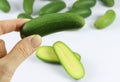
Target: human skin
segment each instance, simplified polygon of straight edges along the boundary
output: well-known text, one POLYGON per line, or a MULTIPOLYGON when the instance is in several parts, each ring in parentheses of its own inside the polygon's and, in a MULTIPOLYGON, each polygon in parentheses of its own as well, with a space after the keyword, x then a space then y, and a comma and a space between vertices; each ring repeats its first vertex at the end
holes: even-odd
MULTIPOLYGON (((11 79, 14 74, 14 73, 19 65, 27 58, 40 46, 41 42, 41 37, 38 35, 33 35, 29 36, 19 41, 8 54, 5 47, 5 43, 4 41, 0 39, 0 82, 10 82, 11 79)), ((25 22, 26 24, 26 22, 30 20, 28 19, 16 19, 12 20, 8 20, 0 21, 0 36, 8 33, 14 31, 18 31, 19 33, 19 31, 25 22)))

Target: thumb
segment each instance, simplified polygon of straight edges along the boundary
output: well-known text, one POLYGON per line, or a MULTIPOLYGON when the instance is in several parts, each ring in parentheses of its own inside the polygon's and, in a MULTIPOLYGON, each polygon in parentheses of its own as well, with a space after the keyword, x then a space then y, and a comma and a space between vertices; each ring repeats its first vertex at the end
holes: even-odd
POLYGON ((7 61, 4 63, 9 67, 11 67, 11 70, 15 71, 18 66, 27 58, 38 48, 41 43, 41 37, 38 35, 34 35, 30 36, 26 38, 25 38, 16 44, 16 45, 8 55, 4 58, 5 60, 3 61, 7 61))

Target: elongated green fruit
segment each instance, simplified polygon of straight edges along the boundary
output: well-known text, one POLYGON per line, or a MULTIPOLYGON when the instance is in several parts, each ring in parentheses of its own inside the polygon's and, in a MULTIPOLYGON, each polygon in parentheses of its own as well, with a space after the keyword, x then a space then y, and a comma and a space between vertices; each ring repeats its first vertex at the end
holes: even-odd
POLYGON ((11 9, 10 6, 9 2, 6 0, 0 0, 0 10, 2 10, 4 12, 8 13, 10 10, 11 9))
POLYGON ((110 10, 106 11, 106 13, 95 21, 94 26, 98 29, 102 29, 112 24, 116 17, 116 12, 115 14, 114 10, 110 10))
POLYGON ((38 48, 36 52, 36 56, 40 59, 46 62, 55 63, 60 63, 58 58, 57 58, 56 54, 51 46, 42 46, 38 48))
POLYGON ((90 8, 85 7, 83 8, 73 8, 66 12, 69 13, 74 13, 79 15, 85 18, 91 15, 91 13, 92 13, 90 8))
POLYGON ((73 52, 73 53, 80 62, 81 58, 80 54, 79 54, 75 52, 73 52))
POLYGON ((26 18, 31 19, 33 18, 29 15, 25 13, 20 13, 17 18, 26 18))
POLYGON ((80 0, 76 1, 73 5, 73 8, 77 8, 86 7, 90 7, 88 8, 95 6, 96 2, 96 0, 81 0, 79 1, 80 0))
POLYGON ((54 13, 58 12, 66 7, 66 6, 65 2, 61 1, 57 0, 59 1, 53 1, 50 3, 49 3, 40 9, 39 13, 40 17, 42 15, 53 13, 54 13))
POLYGON ((101 0, 106 6, 110 7, 114 6, 115 3, 114 0, 101 0))
MULTIPOLYGON (((36 56, 40 59, 46 62, 51 63, 56 63, 60 64, 60 62, 53 48, 54 47, 48 46, 42 46, 38 48, 36 52, 36 56)), ((80 61, 81 58, 79 54, 74 52, 73 52, 77 59, 80 61)))
POLYGON ((66 71, 71 77, 75 79, 79 79, 83 78, 85 73, 84 68, 82 64, 75 56, 70 48, 66 46, 67 45, 62 42, 58 41, 59 42, 56 42, 53 46, 54 49, 57 55, 57 56, 59 59, 61 63, 66 71))
POLYGON ((39 35, 43 36, 56 32, 67 30, 74 29, 78 29, 83 27, 85 23, 84 19, 82 19, 84 18, 80 16, 75 14, 67 13, 55 13, 53 14, 49 14, 33 19, 25 24, 24 25, 22 29, 21 30, 21 36, 23 37, 35 34, 39 34, 39 35))
POLYGON ((26 14, 27 14, 31 15, 33 11, 33 7, 35 0, 24 0, 23 4, 23 8, 26 14))

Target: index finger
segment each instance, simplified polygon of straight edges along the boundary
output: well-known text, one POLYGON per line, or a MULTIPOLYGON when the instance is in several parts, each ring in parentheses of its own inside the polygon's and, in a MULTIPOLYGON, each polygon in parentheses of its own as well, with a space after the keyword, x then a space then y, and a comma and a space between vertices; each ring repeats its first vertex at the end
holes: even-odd
POLYGON ((15 19, 13 20, 8 20, 0 21, 0 35, 14 31, 19 31, 20 29, 24 24, 25 23, 31 19, 15 19))

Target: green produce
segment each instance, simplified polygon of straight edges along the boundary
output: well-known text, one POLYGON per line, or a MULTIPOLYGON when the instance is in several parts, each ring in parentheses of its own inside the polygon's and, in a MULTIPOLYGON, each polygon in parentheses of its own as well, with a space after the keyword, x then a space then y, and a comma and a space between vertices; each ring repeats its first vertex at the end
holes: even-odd
POLYGON ((94 24, 97 29, 102 29, 112 24, 116 17, 116 14, 114 10, 107 10, 109 11, 105 11, 107 12, 102 16, 96 20, 94 24))
POLYGON ((72 51, 67 45, 62 42, 59 41, 57 42, 53 45, 54 51, 55 49, 56 54, 60 61, 66 71, 71 77, 75 79, 79 79, 83 78, 85 73, 84 68, 82 64, 76 57, 72 51))
POLYGON ((36 56, 40 59, 46 62, 55 63, 60 63, 58 58, 57 58, 56 54, 51 46, 41 46, 43 47, 39 47, 36 52, 36 56))
POLYGON ((85 7, 83 8, 73 8, 66 12, 69 13, 74 13, 79 15, 85 18, 91 15, 91 13, 92 13, 90 8, 85 7))
POLYGON ((34 19, 33 19, 25 24, 24 25, 22 29, 21 30, 21 37, 24 37, 35 34, 39 34, 39 35, 43 36, 56 32, 73 29, 79 29, 83 27, 85 23, 84 19, 82 19, 84 18, 80 16, 75 14, 69 13, 55 13, 53 14, 49 14, 39 17, 38 17, 34 19))
POLYGON ((20 13, 17 18, 26 18, 31 19, 33 18, 29 15, 25 13, 20 13))
POLYGON ((23 4, 23 8, 26 14, 27 14, 31 15, 33 11, 33 7, 35 0, 24 0, 23 4))
POLYGON ((65 2, 61 1, 57 0, 59 1, 53 1, 49 3, 40 9, 39 13, 40 17, 42 15, 53 13, 54 13, 58 12, 66 7, 66 6, 65 2))
POLYGON ((80 54, 79 54, 75 52, 73 52, 73 53, 80 62, 81 58, 80 54))
POLYGON ((0 0, 0 10, 1 10, 6 13, 8 13, 10 10, 11 9, 10 6, 9 2, 6 0, 0 0))
POLYGON ((96 0, 78 0, 73 4, 73 8, 77 8, 86 7, 90 7, 88 8, 95 6, 96 2, 96 0))
POLYGON ((106 6, 110 7, 114 6, 115 3, 114 0, 101 0, 106 6))
MULTIPOLYGON (((42 46, 38 48, 36 52, 36 56, 40 59, 46 62, 51 63, 58 63, 59 65, 60 62, 55 52, 54 51, 53 47, 49 46, 42 46)), ((74 52, 73 52, 77 59, 80 61, 80 57, 81 59, 80 55, 74 52)))

